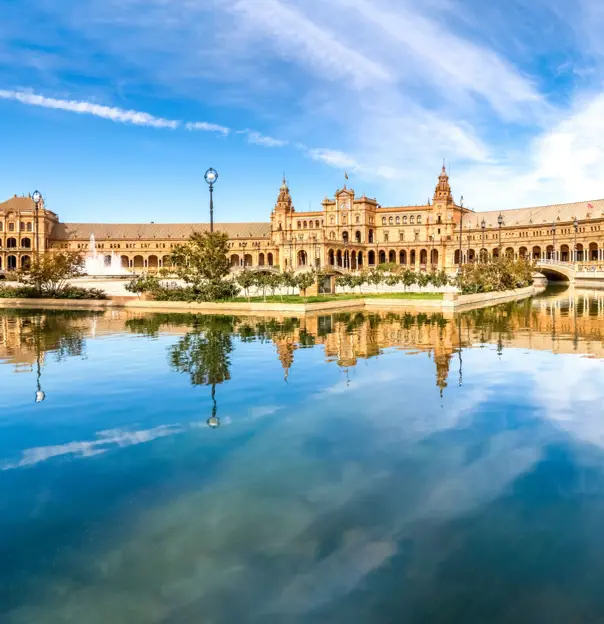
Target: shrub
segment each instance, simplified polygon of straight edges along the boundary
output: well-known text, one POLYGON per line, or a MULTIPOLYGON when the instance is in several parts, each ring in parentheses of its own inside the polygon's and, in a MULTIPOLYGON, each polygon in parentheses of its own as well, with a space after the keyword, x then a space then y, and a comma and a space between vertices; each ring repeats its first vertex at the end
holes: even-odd
POLYGON ((57 292, 53 293, 45 291, 39 292, 37 288, 33 286, 23 285, 21 286, 0 286, 0 298, 43 298, 66 299, 84 299, 103 300, 107 299, 106 293, 102 290, 95 288, 86 288, 67 285, 57 292))
POLYGON ((463 265, 455 280, 455 284, 463 294, 485 293, 489 292, 510 290, 530 286, 533 282, 534 263, 522 259, 514 260, 505 257, 488 263, 476 263, 463 265))

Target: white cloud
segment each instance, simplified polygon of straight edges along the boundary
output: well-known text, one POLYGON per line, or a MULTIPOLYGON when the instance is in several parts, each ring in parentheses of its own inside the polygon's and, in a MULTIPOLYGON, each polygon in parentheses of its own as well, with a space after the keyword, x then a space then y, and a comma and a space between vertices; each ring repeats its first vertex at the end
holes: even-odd
POLYGON ((72 112, 80 114, 86 114, 120 123, 159 128, 167 128, 174 129, 181 125, 179 121, 161 118, 143 112, 106 106, 84 101, 58 99, 46 97, 34 93, 22 91, 0 90, 0 99, 17 101, 27 105, 72 112))
POLYGON ((355 47, 348 46, 342 42, 338 34, 324 25, 318 24, 293 6, 282 3, 277 0, 256 0, 252 2, 245 0, 226 3, 228 9, 238 15, 254 33, 268 37, 280 55, 291 60, 295 60, 327 80, 342 79, 351 80, 356 89, 372 87, 376 81, 381 82, 392 80, 389 71, 371 57, 363 54, 355 47))
POLYGON ((187 130, 198 131, 202 131, 215 132, 221 134, 224 136, 228 136, 231 130, 224 126, 212 123, 204 122, 188 122, 185 126, 187 130))
POLYGON ((246 135, 248 143, 255 145, 272 148, 275 147, 285 147, 290 143, 285 140, 273 138, 273 137, 264 135, 256 131, 245 129, 246 130, 237 131, 237 134, 246 135))

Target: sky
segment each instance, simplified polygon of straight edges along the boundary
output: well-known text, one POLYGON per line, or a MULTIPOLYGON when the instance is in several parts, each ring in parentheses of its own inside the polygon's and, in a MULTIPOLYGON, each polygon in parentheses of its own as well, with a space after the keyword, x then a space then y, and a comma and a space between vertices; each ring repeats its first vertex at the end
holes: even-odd
POLYGON ((475 210, 501 209, 604 198, 604 4, 599 0, 422 0, 86 0, 0 0, 0 200, 39 189, 63 221, 159 222, 208 221, 208 189, 202 176, 209 166, 220 172, 215 191, 215 221, 267 221, 285 173, 297 210, 320 209, 322 199, 342 187, 348 172, 349 186, 386 206, 424 204, 432 195, 444 158, 449 169, 454 197, 475 210))

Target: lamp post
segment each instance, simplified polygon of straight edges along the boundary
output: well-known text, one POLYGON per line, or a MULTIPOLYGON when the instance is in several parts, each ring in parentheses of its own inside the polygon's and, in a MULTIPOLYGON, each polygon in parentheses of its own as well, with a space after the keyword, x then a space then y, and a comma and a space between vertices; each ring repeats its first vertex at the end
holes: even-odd
POLYGON ((577 218, 575 217, 573 224, 574 228, 574 257, 572 261, 577 262, 578 257, 577 248, 577 234, 579 226, 579 223, 577 218))
POLYGON ((463 196, 461 196, 460 203, 461 214, 460 215, 459 241, 459 266, 461 269, 463 253, 462 252, 462 246, 463 224, 463 196))
POLYGON ((486 223, 484 217, 481 222, 481 231, 482 235, 481 240, 481 253, 480 251, 481 257, 481 261, 484 262, 485 260, 483 253, 484 249, 484 241, 486 225, 486 223))
POLYGON ((36 365, 37 363, 36 372, 36 384, 35 403, 40 403, 44 401, 46 397, 45 393, 41 387, 41 331, 40 314, 36 318, 36 365))
POLYGON ((42 197, 41 193, 37 189, 32 195, 32 199, 34 203, 34 214, 35 236, 35 248, 36 264, 39 264, 39 251, 40 247, 39 226, 39 208, 42 197))
POLYGON ((213 168, 209 168, 206 172, 204 176, 205 180, 209 186, 210 196, 210 232, 213 232, 213 186, 216 182, 218 178, 218 174, 213 168))
POLYGON ((212 388, 211 395, 213 404, 211 416, 206 421, 209 428, 214 429, 218 428, 220 425, 220 420, 217 415, 217 402, 215 396, 215 384, 212 384, 212 388))
POLYGON ((501 239, 502 233, 503 217, 501 213, 500 213, 498 217, 499 235, 499 256, 501 259, 502 251, 502 243, 501 239))
POLYGON ((551 260, 556 261, 556 251, 555 247, 556 235, 556 223, 554 220, 552 224, 553 244, 552 256, 551 260))

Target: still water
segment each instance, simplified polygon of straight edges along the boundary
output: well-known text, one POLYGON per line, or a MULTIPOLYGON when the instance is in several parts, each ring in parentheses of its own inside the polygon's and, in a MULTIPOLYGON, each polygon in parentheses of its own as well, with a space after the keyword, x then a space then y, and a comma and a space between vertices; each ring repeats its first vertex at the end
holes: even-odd
POLYGON ((86 312, 0 311, 0 621, 8 624, 427 623, 438 622, 555 623, 604 622, 604 292, 548 291, 536 299, 457 315, 406 313, 355 313, 295 319, 86 312))

